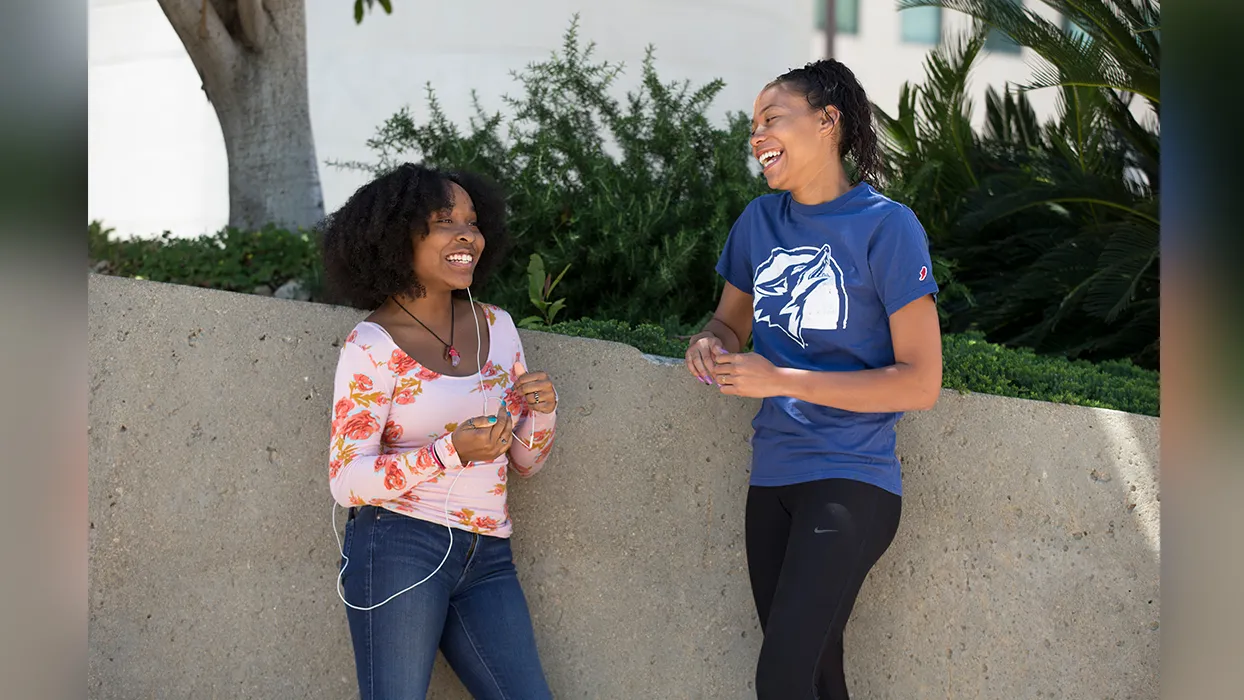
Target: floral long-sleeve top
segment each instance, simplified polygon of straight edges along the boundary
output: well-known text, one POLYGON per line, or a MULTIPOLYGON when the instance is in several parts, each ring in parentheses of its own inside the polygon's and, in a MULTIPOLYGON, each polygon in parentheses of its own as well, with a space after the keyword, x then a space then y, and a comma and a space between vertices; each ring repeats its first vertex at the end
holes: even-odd
POLYGON ((329 472, 330 490, 342 507, 372 505, 440 524, 445 522, 446 500, 451 484, 450 525, 467 531, 507 538, 512 531, 507 500, 507 467, 511 467, 522 477, 538 472, 550 455, 557 413, 533 413, 513 388, 517 363, 526 366, 522 345, 511 316, 497 307, 482 305, 489 327, 489 353, 480 373, 464 377, 441 375, 426 368, 399 348, 381 325, 362 321, 350 333, 341 349, 335 380, 329 472), (510 450, 491 462, 460 462, 451 435, 459 423, 473 417, 493 415, 503 400, 516 420, 510 450))

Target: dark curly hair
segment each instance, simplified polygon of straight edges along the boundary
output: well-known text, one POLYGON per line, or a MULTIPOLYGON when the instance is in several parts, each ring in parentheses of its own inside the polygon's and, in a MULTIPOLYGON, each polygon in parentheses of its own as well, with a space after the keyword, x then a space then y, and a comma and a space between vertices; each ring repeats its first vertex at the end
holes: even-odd
POLYGON ((874 127, 872 106, 862 86, 852 71, 842 63, 833 59, 822 59, 785 73, 771 82, 769 86, 784 85, 805 96, 811 107, 819 111, 831 105, 837 108, 842 115, 839 149, 840 155, 854 163, 858 180, 876 183, 881 174, 877 135, 874 127))
MULTIPOLYGON (((427 292, 413 271, 414 249, 412 238, 428 236, 428 220, 432 213, 453 207, 451 183, 456 183, 470 195, 476 211, 478 227, 486 242, 475 269, 472 287, 482 287, 507 252, 509 241, 504 194, 492 180, 482 175, 465 172, 442 172, 418 164, 404 163, 384 173, 361 187, 335 212, 325 218, 317 229, 328 289, 332 300, 363 309, 375 309, 391 295, 406 294, 421 296, 427 292)), ((465 290, 455 290, 455 296, 466 297, 465 290)))

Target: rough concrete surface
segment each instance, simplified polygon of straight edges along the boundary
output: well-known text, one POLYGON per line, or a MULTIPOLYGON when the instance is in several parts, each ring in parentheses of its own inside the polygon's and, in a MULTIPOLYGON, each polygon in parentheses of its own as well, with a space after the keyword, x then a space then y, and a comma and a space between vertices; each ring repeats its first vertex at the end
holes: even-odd
MULTIPOLYGON (((89 282, 90 442, 89 483, 90 543, 89 698, 349 698, 358 696, 344 610, 333 589, 339 559, 331 529, 326 457, 332 375, 340 342, 362 314, 348 309, 92 275, 89 282)), ((847 660, 853 697, 879 700, 1041 698, 1147 700, 1158 698, 1159 571, 1156 419, 1117 412, 946 392, 933 411, 907 416, 899 426, 906 492, 900 535, 866 582, 848 632, 847 660)), ((515 552, 546 670, 557 698, 749 698, 760 637, 748 586, 742 531, 753 402, 720 396, 674 367, 617 344, 523 332, 530 363, 555 377, 562 402, 558 444, 543 473, 514 484, 515 552)), ((440 660, 430 697, 442 700, 468 697, 440 660)))

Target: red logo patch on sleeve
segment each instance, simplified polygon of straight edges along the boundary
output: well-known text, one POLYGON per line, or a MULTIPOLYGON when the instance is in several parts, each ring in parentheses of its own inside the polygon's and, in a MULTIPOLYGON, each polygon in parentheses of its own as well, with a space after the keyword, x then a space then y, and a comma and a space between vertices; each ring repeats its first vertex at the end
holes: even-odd
POLYGON ((928 274, 928 270, 927 266, 922 266, 919 273, 919 281, 923 281, 927 278, 928 274))

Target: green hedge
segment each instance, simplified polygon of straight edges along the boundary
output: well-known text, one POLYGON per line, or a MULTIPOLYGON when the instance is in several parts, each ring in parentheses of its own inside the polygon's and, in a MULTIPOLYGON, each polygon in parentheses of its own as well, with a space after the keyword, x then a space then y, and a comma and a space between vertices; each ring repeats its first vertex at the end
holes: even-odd
POLYGON ((1158 372, 1142 368, 1127 360, 1114 360, 1097 363, 1040 355, 1027 348, 1010 348, 987 342, 981 333, 945 334, 943 338, 944 370, 943 385, 950 389, 1059 403, 1106 408, 1153 416, 1160 416, 1160 378, 1158 372))
POLYGON ((273 290, 292 280, 298 280, 312 292, 314 298, 322 287, 322 275, 317 248, 309 232, 288 230, 269 225, 257 232, 227 228, 214 234, 188 238, 178 238, 167 232, 156 238, 114 239, 112 229, 95 220, 88 227, 88 257, 92 264, 101 264, 99 271, 119 276, 247 293, 252 293, 261 285, 273 290))
POLYGON ((688 342, 668 337, 663 328, 649 324, 643 324, 632 327, 622 321, 582 319, 575 321, 560 322, 547 329, 548 332, 570 336, 618 342, 635 347, 645 353, 666 357, 684 357, 688 342))
MULTIPOLYGON (((988 342, 978 333, 943 335, 944 387, 955 390, 1076 405, 1106 408, 1153 416, 1159 416, 1159 376, 1157 372, 1141 368, 1126 360, 1094 363, 1038 355, 1028 349, 1012 349, 988 342)), ((554 324, 549 331, 558 334, 619 342, 638 348, 641 352, 678 359, 684 355, 687 342, 669 338, 660 327, 649 325, 631 327, 620 321, 584 320, 554 324)))
MULTIPOLYGON (((111 231, 97 222, 89 226, 89 259, 106 265, 101 271, 120 276, 249 293, 261 285, 273 290, 289 280, 303 280, 317 300, 320 279, 316 249, 308 235, 270 227, 254 233, 230 229, 193 239, 179 239, 166 235, 157 239, 112 240, 111 231)), ((1108 408, 1155 416, 1159 415, 1159 373, 1137 367, 1126 360, 1094 363, 1037 355, 1026 349, 1013 349, 986 342, 980 334, 944 335, 944 386, 958 390, 1062 403, 1108 408)), ((585 320, 558 322, 546 329, 556 334, 621 342, 649 354, 678 358, 684 355, 686 341, 672 338, 663 327, 647 324, 631 325, 617 320, 585 320)), ((509 309, 520 316, 525 309, 509 309)))

